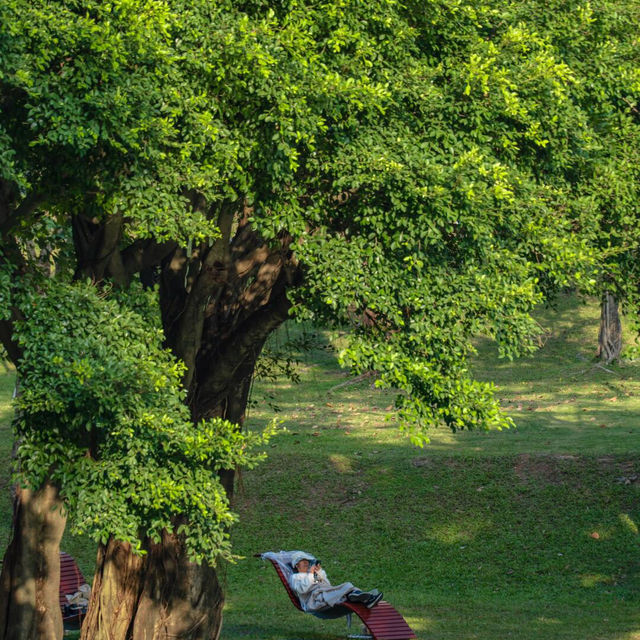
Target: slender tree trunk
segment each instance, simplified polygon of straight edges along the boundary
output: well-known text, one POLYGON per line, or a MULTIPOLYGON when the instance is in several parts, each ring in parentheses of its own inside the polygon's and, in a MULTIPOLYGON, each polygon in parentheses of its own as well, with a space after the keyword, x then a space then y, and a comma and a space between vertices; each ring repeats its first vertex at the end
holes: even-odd
POLYGON ((622 330, 617 299, 608 290, 603 296, 601 303, 601 317, 600 322, 598 356, 601 361, 608 364, 618 359, 622 350, 622 330))
POLYGON ((0 579, 0 639, 5 640, 60 640, 64 634, 59 599, 60 565, 59 555, 60 541, 65 527, 66 517, 56 488, 48 484, 37 491, 18 489, 14 503, 13 538, 5 554, 0 579))

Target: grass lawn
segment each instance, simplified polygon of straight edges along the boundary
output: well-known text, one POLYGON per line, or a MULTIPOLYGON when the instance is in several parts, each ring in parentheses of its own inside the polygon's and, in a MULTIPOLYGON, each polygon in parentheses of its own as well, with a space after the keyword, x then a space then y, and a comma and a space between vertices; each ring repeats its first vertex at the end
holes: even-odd
POLYGON ((512 363, 498 359, 490 342, 481 342, 475 365, 478 376, 495 381, 504 405, 517 424, 517 429, 491 433, 434 431, 428 448, 413 448, 398 432, 391 413, 392 395, 371 389, 370 383, 338 386, 347 380, 330 349, 319 349, 304 358, 301 386, 280 381, 256 387, 250 422, 257 428, 273 415, 263 399, 270 396, 279 406, 287 430, 274 441, 267 461, 257 469, 243 474, 235 505, 242 519, 233 533, 236 552, 247 557, 227 569, 228 600, 222 639, 314 639, 340 637, 344 629, 342 621, 323 621, 296 612, 271 567, 251 557, 255 551, 301 548, 318 554, 333 582, 350 581, 365 588, 377 587, 400 610, 421 639, 494 639, 640 640, 640 421, 640 363, 625 363, 603 370, 592 361, 597 335, 598 307, 566 299, 556 309, 540 312, 544 346, 535 356, 512 363))
MULTIPOLYGON (((268 460, 256 469, 242 472, 234 503, 241 522, 232 530, 235 551, 244 558, 224 569, 227 594, 222 640, 327 640, 345 635, 343 621, 322 621, 295 611, 271 566, 251 556, 258 551, 300 548, 316 553, 334 583, 348 580, 363 588, 379 587, 423 640, 496 640, 501 639, 640 640, 640 386, 640 363, 623 363, 603 370, 592 361, 597 334, 598 307, 565 299, 556 310, 542 310, 539 320, 544 330, 544 347, 533 357, 512 363, 498 360, 492 345, 481 340, 474 367, 481 378, 495 380, 503 405, 519 426, 514 430, 486 433, 433 431, 431 445, 420 450, 399 435, 391 410, 393 395, 372 389, 369 381, 349 385, 323 333, 318 348, 303 357, 300 386, 281 380, 255 386, 248 424, 257 429, 274 415, 270 405, 276 402, 286 429, 272 441, 268 460)), ((65 538, 65 549, 77 556, 84 572, 90 575, 95 549, 83 539, 65 538)), ((0 455, 10 456, 9 401, 0 404, 0 455)), ((8 532, 9 505, 6 488, 0 504, 3 542, 8 532)), ((11 395, 11 373, 0 377, 2 398, 11 395)), ((0 480, 7 486, 6 465, 0 480)))

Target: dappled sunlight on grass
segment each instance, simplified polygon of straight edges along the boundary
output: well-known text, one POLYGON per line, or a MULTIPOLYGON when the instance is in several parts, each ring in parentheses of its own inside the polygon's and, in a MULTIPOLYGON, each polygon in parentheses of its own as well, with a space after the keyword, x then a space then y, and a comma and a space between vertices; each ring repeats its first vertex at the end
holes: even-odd
POLYGON ((333 454, 328 457, 332 465, 333 469, 339 473, 353 473, 353 465, 351 460, 344 455, 340 454, 333 454))
POLYGON ((435 626, 434 620, 432 618, 425 616, 418 617, 407 615, 406 614, 405 619, 411 628, 417 633, 428 632, 434 628, 435 626))
MULTIPOLYGON (((623 513, 619 515, 619 520, 623 528, 631 534, 635 536, 639 536, 639 530, 638 526, 634 520, 627 513, 623 513)), ((624 478, 625 481, 629 479, 624 478)))
POLYGON ((558 619, 552 619, 542 616, 537 619, 537 622, 542 624, 545 625, 561 625, 562 621, 558 619))
POLYGON ((615 584, 615 579, 612 575, 594 574, 588 574, 580 577, 580 582, 582 587, 588 588, 592 588, 601 585, 611 585, 615 584))
MULTIPOLYGON (((607 367, 613 374, 599 368, 584 354, 586 346, 596 348, 585 340, 584 327, 590 327, 593 341, 597 338, 597 309, 564 299, 557 312, 546 311, 545 317, 553 329, 544 346, 534 357, 513 361, 497 359, 494 346, 485 341, 481 343, 474 367, 480 378, 495 380, 498 396, 505 411, 515 422, 517 428, 496 432, 452 432, 443 426, 429 431, 430 444, 425 448, 429 453, 491 455, 537 451, 541 453, 640 453, 640 422, 635 418, 640 412, 640 363, 626 363, 607 367), (575 340, 567 342, 567 335, 576 335, 575 340), (578 327, 569 324, 578 317, 578 327)), ((327 436, 360 438, 369 442, 373 437, 379 444, 401 441, 393 411, 394 393, 373 388, 370 379, 352 385, 329 351, 324 350, 320 365, 306 366, 305 384, 297 386, 284 382, 271 382, 257 386, 250 418, 255 425, 264 424, 272 415, 272 408, 261 399, 265 393, 278 395, 277 404, 288 428, 295 432, 299 427, 312 427, 323 442, 327 436)))
POLYGON ((484 531, 492 528, 492 524, 487 521, 483 522, 477 521, 471 522, 469 518, 464 518, 463 522, 451 522, 430 526, 425 533, 425 538, 447 545, 453 545, 467 543, 472 541, 481 536, 484 531))

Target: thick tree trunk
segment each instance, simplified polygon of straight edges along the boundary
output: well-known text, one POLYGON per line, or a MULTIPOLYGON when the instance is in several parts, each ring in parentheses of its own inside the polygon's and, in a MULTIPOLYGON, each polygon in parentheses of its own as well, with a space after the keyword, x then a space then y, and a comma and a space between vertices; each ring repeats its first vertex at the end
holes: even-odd
POLYGON ((128 638, 134 617, 141 588, 143 569, 143 558, 132 553, 129 545, 110 540, 108 544, 99 546, 97 560, 88 613, 83 623, 81 638, 93 639, 104 638, 111 640, 128 638))
POLYGON ((13 538, 5 554, 0 579, 0 639, 5 640, 60 640, 63 635, 63 625, 59 602, 60 563, 59 557, 60 543, 66 521, 57 489, 49 484, 36 491, 18 489, 14 504, 13 538))
POLYGON ((187 561, 179 541, 167 534, 159 544, 151 544, 147 555, 143 557, 134 555, 129 546, 112 540, 99 550, 97 568, 89 613, 82 627, 82 640, 218 640, 222 621, 223 594, 214 570, 205 565, 198 566, 187 561))
MULTIPOLYGON (((248 212, 241 203, 224 203, 217 215, 221 236, 212 246, 206 243, 191 249, 175 248, 154 265, 160 284, 160 304, 166 344, 188 367, 183 383, 188 391, 188 403, 194 422, 220 416, 242 428, 250 385, 256 363, 267 336, 287 318, 290 306, 286 291, 301 276, 289 250, 290 239, 283 237, 275 247, 268 247, 250 228, 248 212)), ((214 569, 206 565, 198 566, 188 561, 179 540, 166 534, 160 544, 149 544, 148 554, 142 559, 133 555, 130 547, 112 541, 100 550, 89 611, 82 630, 82 640, 215 640, 219 635, 222 623, 223 594, 214 569)), ((96 259, 96 242, 113 247, 107 240, 116 236, 79 219, 73 232, 82 265, 97 282, 121 263, 96 259)), ((160 247, 138 246, 139 252, 125 250, 120 260, 125 270, 137 271, 140 266, 153 267, 153 258, 161 256, 160 247)), ((223 485, 231 498, 235 473, 232 468, 219 474, 223 485)), ((103 250, 100 255, 111 255, 103 250)))
POLYGON ((599 342, 598 355, 599 359, 605 363, 608 364, 618 359, 622 350, 622 330, 617 299, 609 292, 604 293, 601 303, 601 314, 600 327, 598 341, 599 342))

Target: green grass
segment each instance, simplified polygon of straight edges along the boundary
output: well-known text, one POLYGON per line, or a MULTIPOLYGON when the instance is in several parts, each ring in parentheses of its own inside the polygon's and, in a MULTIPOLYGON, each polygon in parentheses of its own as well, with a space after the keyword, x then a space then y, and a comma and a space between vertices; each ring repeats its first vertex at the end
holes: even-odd
MULTIPOLYGON (((255 386, 249 424, 257 429, 274 415, 268 404, 276 402, 287 430, 273 440, 266 463, 242 474, 234 503, 241 520, 232 532, 236 553, 246 557, 224 570, 227 594, 222 640, 327 640, 344 636, 344 622, 319 620, 294 610, 271 567, 252 557, 253 552, 301 547, 319 555, 333 583, 349 580, 364 588, 379 587, 413 627, 421 640, 492 640, 511 638, 522 640, 640 640, 640 424, 640 363, 628 362, 602 370, 592 360, 597 334, 597 307, 565 299, 556 311, 542 310, 539 321, 546 330, 543 348, 533 357, 511 363, 498 360, 493 345, 481 340, 474 368, 481 378, 495 380, 505 408, 518 424, 515 430, 486 433, 433 431, 431 444, 422 450, 412 446, 399 433, 391 411, 393 395, 372 389, 369 381, 349 385, 322 333, 320 347, 303 357, 300 386, 281 380, 255 386)), ((82 569, 89 574, 95 550, 86 540, 65 539, 66 549, 80 557, 82 569)), ((9 455, 8 405, 0 405, 2 455, 9 455)), ((0 379, 10 394, 8 374, 0 379)), ((4 516, 9 502, 0 505, 4 516)))
POLYGON ((12 510, 10 490, 10 479, 11 473, 9 461, 11 457, 13 442, 11 431, 10 422, 12 415, 11 400, 15 383, 15 373, 13 368, 5 365, 0 365, 0 458, 3 462, 0 466, 0 543, 4 549, 8 544, 12 520, 12 510))
POLYGON ((481 378, 495 380, 505 408, 518 424, 515 430, 485 433, 433 431, 430 446, 418 450, 401 437, 391 414, 392 395, 371 389, 370 382, 339 386, 347 380, 329 349, 320 349, 306 358, 301 386, 283 380, 257 387, 250 422, 257 428, 273 415, 263 401, 268 395, 280 406, 287 431, 275 439, 267 461, 256 470, 244 473, 235 505, 242 519, 232 534, 237 553, 248 556, 227 570, 228 598, 222 639, 340 638, 344 628, 340 621, 324 622, 295 611, 271 568, 250 557, 256 550, 302 548, 318 554, 333 582, 349 580, 364 588, 377 587, 401 611, 421 639, 495 639, 640 640, 639 484, 640 466, 640 365, 628 362, 603 370, 592 360, 597 337, 598 309, 566 298, 556 311, 544 310, 538 319, 545 329, 544 346, 535 356, 512 363, 498 360, 493 345, 482 340, 474 367, 481 378))

